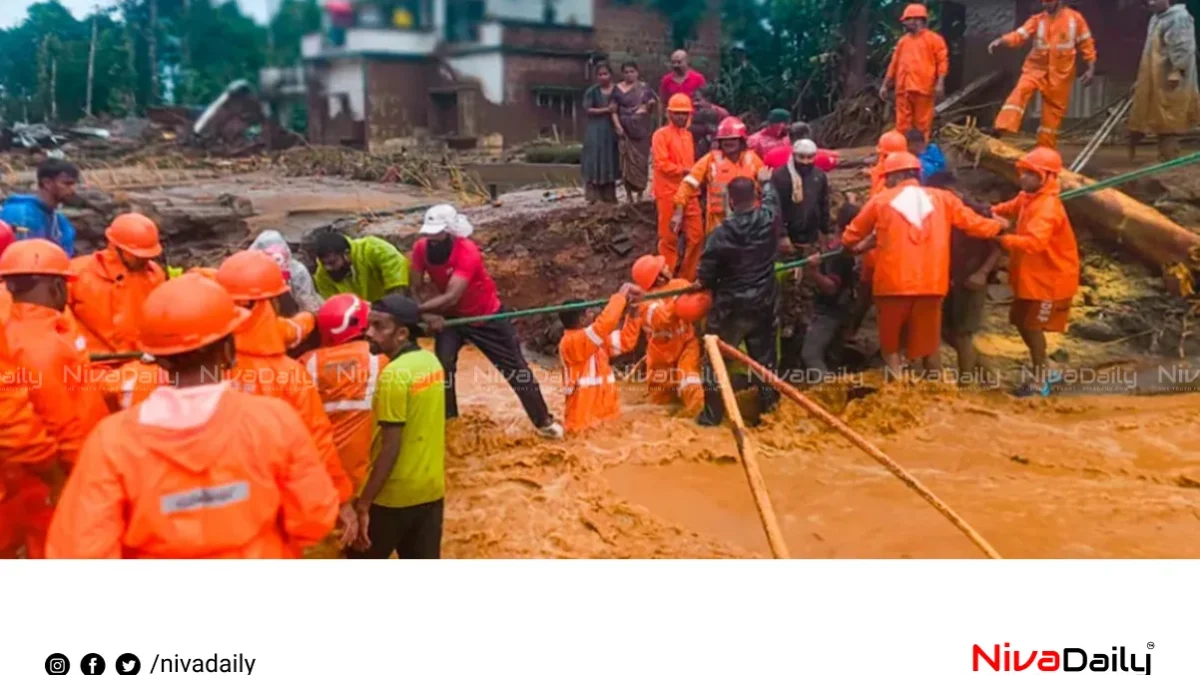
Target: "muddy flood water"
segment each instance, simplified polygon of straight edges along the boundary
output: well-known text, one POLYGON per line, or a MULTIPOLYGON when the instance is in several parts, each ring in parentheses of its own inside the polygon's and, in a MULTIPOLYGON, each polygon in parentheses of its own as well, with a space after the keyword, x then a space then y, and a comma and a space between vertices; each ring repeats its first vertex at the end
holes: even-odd
MULTIPOLYGON (((838 415, 911 472, 968 521, 1007 558, 1200 557, 1200 393, 1168 396, 1080 395, 1020 401, 998 393, 963 393, 931 385, 883 389, 843 406, 838 415)), ((515 398, 478 352, 467 350, 461 359, 460 402, 464 415, 449 428, 447 515, 443 553, 452 557, 654 557, 769 556, 769 552, 729 429, 704 429, 646 401, 640 385, 623 388, 624 417, 609 426, 557 444, 536 439, 515 398)), ((752 432, 760 445, 765 479, 792 556, 846 558, 968 558, 980 555, 962 535, 911 490, 836 434, 807 419, 799 408, 787 401, 752 432)), ((535 366, 552 409, 561 411, 562 396, 551 372, 535 366)))

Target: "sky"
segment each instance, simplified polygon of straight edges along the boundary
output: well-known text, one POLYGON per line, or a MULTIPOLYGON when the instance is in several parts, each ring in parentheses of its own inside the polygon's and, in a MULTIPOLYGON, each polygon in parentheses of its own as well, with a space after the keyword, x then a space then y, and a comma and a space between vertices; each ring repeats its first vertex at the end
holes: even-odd
MULTIPOLYGON (((0 0, 0 28, 9 28, 19 23, 25 16, 27 7, 33 4, 38 0, 0 0)), ((59 0, 59 2, 69 9, 75 17, 82 18, 88 14, 91 8, 97 5, 103 7, 115 4, 114 0, 59 0)), ((243 11, 253 16, 261 23, 266 23, 267 6, 277 6, 279 0, 237 0, 243 11)))

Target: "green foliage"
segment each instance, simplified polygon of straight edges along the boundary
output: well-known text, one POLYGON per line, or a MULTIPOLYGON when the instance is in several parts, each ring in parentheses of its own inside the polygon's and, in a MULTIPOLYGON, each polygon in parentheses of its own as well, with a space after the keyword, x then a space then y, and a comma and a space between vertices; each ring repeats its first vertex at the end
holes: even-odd
POLYGON ((298 59, 302 34, 319 30, 321 13, 317 0, 284 0, 272 22, 274 49, 270 51, 266 28, 241 12, 235 0, 120 0, 117 6, 79 20, 55 0, 32 4, 23 23, 0 31, 0 119, 40 121, 51 117, 51 72, 56 72, 53 89, 59 120, 70 121, 84 117, 86 107, 87 73, 93 18, 97 29, 93 105, 94 115, 118 116, 143 112, 146 106, 164 103, 199 105, 208 103, 232 81, 243 78, 256 83, 258 70, 266 64, 292 64, 298 59), (157 30, 151 35, 151 2, 157 2, 157 30), (154 100, 151 73, 159 72, 159 100, 154 100), (156 62, 152 69, 149 56, 152 37, 156 45, 156 62))

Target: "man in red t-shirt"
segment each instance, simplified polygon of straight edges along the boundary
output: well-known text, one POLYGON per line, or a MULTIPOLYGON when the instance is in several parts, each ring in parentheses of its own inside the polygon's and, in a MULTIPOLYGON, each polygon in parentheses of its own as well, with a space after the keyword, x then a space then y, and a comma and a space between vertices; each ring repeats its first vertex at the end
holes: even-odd
MULTIPOLYGON (((502 308, 494 282, 486 270, 478 246, 468 238, 473 229, 468 220, 449 205, 445 204, 428 209, 419 233, 424 236, 415 243, 411 255, 410 283, 414 296, 422 300, 420 312, 454 318, 484 316, 500 312, 502 308), (426 292, 426 274, 437 292, 426 292)), ((524 359, 514 326, 507 319, 452 327, 430 326, 435 332, 435 352, 446 374, 446 417, 452 418, 458 415, 455 384, 458 353, 466 341, 474 344, 503 375, 519 398, 528 416, 543 437, 562 438, 563 428, 549 412, 537 381, 524 359)))
POLYGON ((706 78, 700 73, 690 68, 687 51, 677 50, 671 55, 671 62, 672 70, 662 77, 660 88, 660 100, 669 101, 671 96, 681 92, 691 98, 696 91, 707 86, 706 78))

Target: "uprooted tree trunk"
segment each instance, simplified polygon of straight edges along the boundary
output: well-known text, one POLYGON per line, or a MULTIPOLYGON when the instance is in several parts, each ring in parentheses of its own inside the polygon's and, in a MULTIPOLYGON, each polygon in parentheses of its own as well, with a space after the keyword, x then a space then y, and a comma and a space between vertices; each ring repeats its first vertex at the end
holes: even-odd
MULTIPOLYGON (((1157 210, 1111 187, 1066 201, 1066 207, 1073 223, 1090 228, 1093 232, 1131 252, 1145 262, 1166 268, 1183 265, 1194 268, 1200 259, 1200 236, 1182 227, 1157 210)), ((998 140, 987 136, 975 129, 953 125, 943 128, 942 135, 945 140, 977 159, 979 165, 1015 183, 1017 176, 1016 163, 1026 152, 998 140)), ((1060 176, 1060 183, 1064 191, 1091 185, 1095 182, 1076 173, 1065 170, 1060 176)))
POLYGON ((844 46, 847 53, 845 61, 846 66, 843 72, 842 92, 844 97, 850 97, 861 91, 866 84, 869 52, 871 3, 866 0, 855 0, 848 9, 850 33, 844 46))

